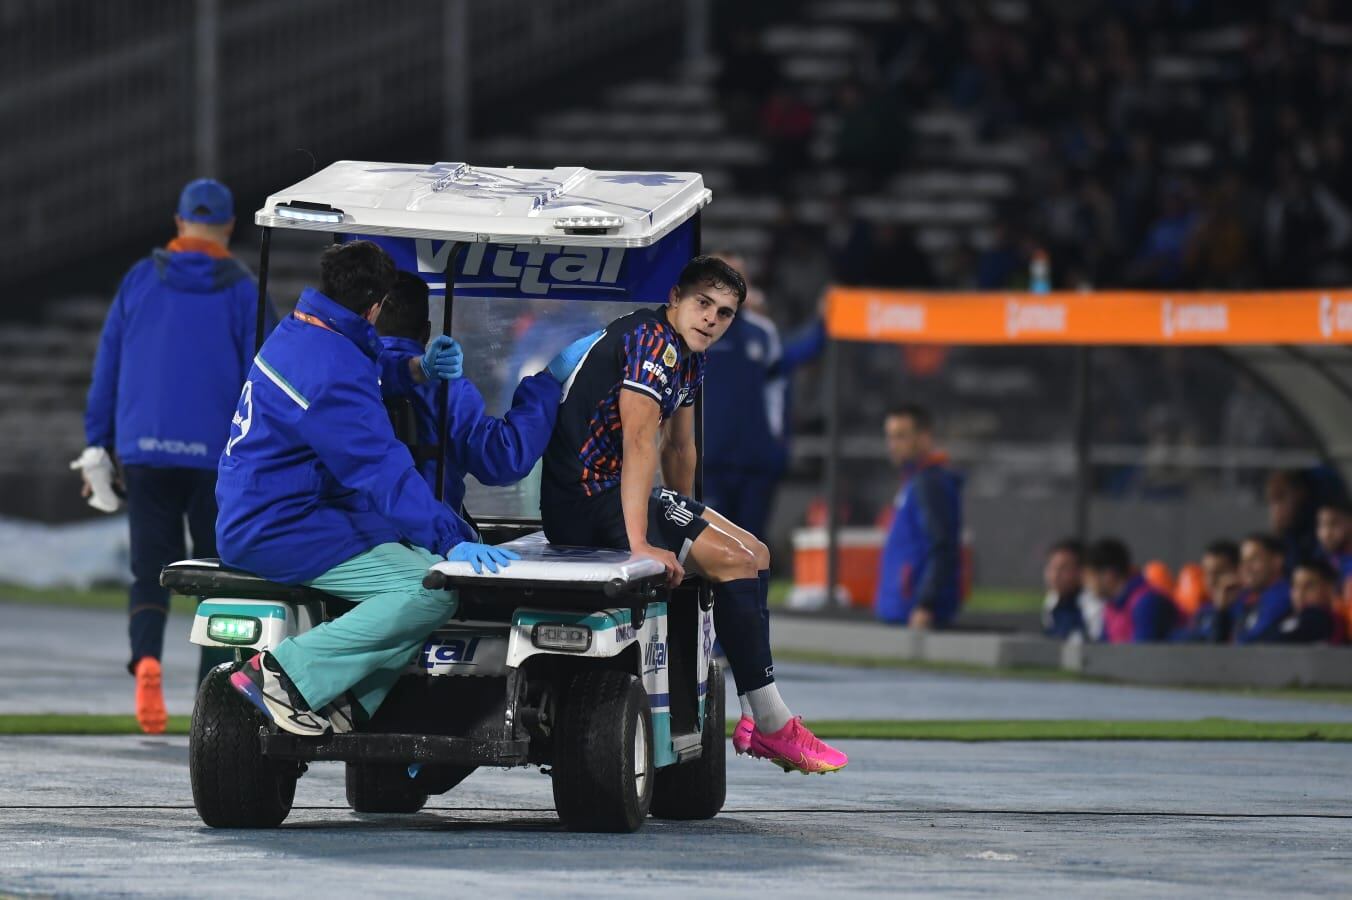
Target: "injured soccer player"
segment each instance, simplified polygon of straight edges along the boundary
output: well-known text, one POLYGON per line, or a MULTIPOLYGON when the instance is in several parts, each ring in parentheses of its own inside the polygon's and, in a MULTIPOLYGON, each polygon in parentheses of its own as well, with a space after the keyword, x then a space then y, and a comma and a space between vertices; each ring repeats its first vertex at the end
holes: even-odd
POLYGON ((673 586, 683 578, 686 566, 713 583, 715 628, 732 671, 744 713, 732 737, 736 751, 771 760, 786 770, 821 773, 838 770, 848 762, 845 754, 818 740, 784 702, 775 683, 769 637, 767 596, 770 559, 767 547, 748 532, 691 497, 695 473, 694 402, 702 384, 706 352, 727 330, 746 296, 743 277, 721 260, 701 255, 685 265, 664 307, 640 310, 613 321, 597 338, 566 382, 557 421, 544 457, 540 507, 546 536, 552 544, 618 548, 662 563, 673 586), (660 465, 663 488, 653 488, 660 465))

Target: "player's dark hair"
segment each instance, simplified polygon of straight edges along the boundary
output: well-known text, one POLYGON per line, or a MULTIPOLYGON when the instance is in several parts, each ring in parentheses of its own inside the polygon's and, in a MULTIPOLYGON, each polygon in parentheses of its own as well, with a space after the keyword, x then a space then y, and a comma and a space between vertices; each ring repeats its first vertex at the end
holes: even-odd
POLYGON ((1226 560, 1231 567, 1238 567, 1240 555, 1238 543, 1227 539, 1220 539, 1211 542, 1203 549, 1203 555, 1211 555, 1220 557, 1226 560))
POLYGON ((1281 541, 1273 534, 1262 532, 1255 532, 1248 535, 1244 538, 1243 542, 1248 543, 1257 543, 1270 553, 1277 556, 1282 557, 1285 555, 1285 549, 1281 541))
POLYGON ((1075 559, 1077 565, 1082 564, 1085 556, 1085 547, 1082 541, 1074 538, 1065 538, 1056 542, 1048 549, 1047 556, 1050 557, 1058 553, 1064 552, 1072 555, 1075 559))
POLYGON ((919 431, 929 433, 933 431, 933 416, 927 408, 918 404, 906 403, 891 408, 886 415, 887 418, 896 417, 910 418, 914 422, 915 426, 919 431))
POLYGON ((1130 552, 1125 543, 1118 539, 1109 537, 1097 540, 1088 547, 1085 558, 1086 567, 1095 571, 1110 571, 1124 577, 1130 574, 1132 562, 1130 552))
POLYGON ((1328 562, 1315 556, 1300 560, 1294 568, 1299 569, 1305 569, 1313 574, 1322 581, 1336 589, 1339 582, 1339 575, 1328 562))
POLYGON ((428 322, 429 304, 429 289, 427 284, 420 276, 401 270, 396 273, 394 284, 376 322, 377 331, 384 336, 420 339, 428 322))
POLYGON ((739 309, 747 295, 746 282, 742 275, 722 260, 712 256, 703 255, 692 258, 681 270, 676 285, 678 294, 684 296, 700 286, 709 286, 713 288, 731 290, 736 296, 739 309))
POLYGON ((369 241, 353 241, 328 247, 322 254, 320 260, 320 289, 326 296, 357 314, 362 314, 388 294, 394 283, 396 270, 393 262, 383 249, 369 241))

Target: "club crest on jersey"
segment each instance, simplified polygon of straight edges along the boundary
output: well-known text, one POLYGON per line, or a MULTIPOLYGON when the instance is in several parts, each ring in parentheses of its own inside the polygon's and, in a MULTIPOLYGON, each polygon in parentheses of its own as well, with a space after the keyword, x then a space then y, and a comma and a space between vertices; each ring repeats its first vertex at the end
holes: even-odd
POLYGON ((662 359, 663 363, 668 367, 675 367, 678 360, 678 354, 674 345, 668 344, 664 351, 662 359))

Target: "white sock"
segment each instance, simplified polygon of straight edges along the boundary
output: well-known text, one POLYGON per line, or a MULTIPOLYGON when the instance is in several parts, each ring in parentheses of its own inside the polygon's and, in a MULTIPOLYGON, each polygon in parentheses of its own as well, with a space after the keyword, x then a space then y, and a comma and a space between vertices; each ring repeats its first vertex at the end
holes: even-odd
POLYGON ((745 696, 748 703, 751 708, 756 727, 762 734, 770 734, 781 730, 792 718, 792 713, 782 699, 775 683, 771 682, 763 687, 747 692, 745 696))
POLYGON ((741 710, 741 715, 745 717, 754 718, 752 707, 746 695, 747 694, 738 694, 738 700, 741 710))

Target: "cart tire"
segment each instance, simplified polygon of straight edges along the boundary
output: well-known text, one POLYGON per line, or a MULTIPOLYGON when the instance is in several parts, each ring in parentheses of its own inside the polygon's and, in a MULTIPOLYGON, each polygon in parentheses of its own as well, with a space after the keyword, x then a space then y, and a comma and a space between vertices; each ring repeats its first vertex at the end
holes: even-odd
POLYGON ((681 820, 712 819, 722 810, 726 796, 726 752, 724 679, 720 667, 711 661, 708 676, 701 755, 698 759, 661 768, 656 771, 651 814, 657 818, 681 820))
POLYGON ((415 813, 422 809, 427 800, 427 794, 417 789, 408 775, 407 767, 399 764, 350 763, 346 763, 346 794, 349 805, 354 811, 362 813, 415 813))
POLYGON ((189 765, 193 802, 204 824, 217 828, 272 828, 280 825, 291 811, 300 767, 294 762, 268 759, 261 753, 260 731, 267 722, 229 683, 233 665, 223 665, 213 669, 200 684, 193 711, 189 739, 189 765))
POLYGON ((589 670, 573 675, 554 731, 553 791, 557 813, 569 831, 634 833, 641 827, 649 812, 653 791, 652 732, 650 705, 641 681, 631 674, 613 670, 589 670))

